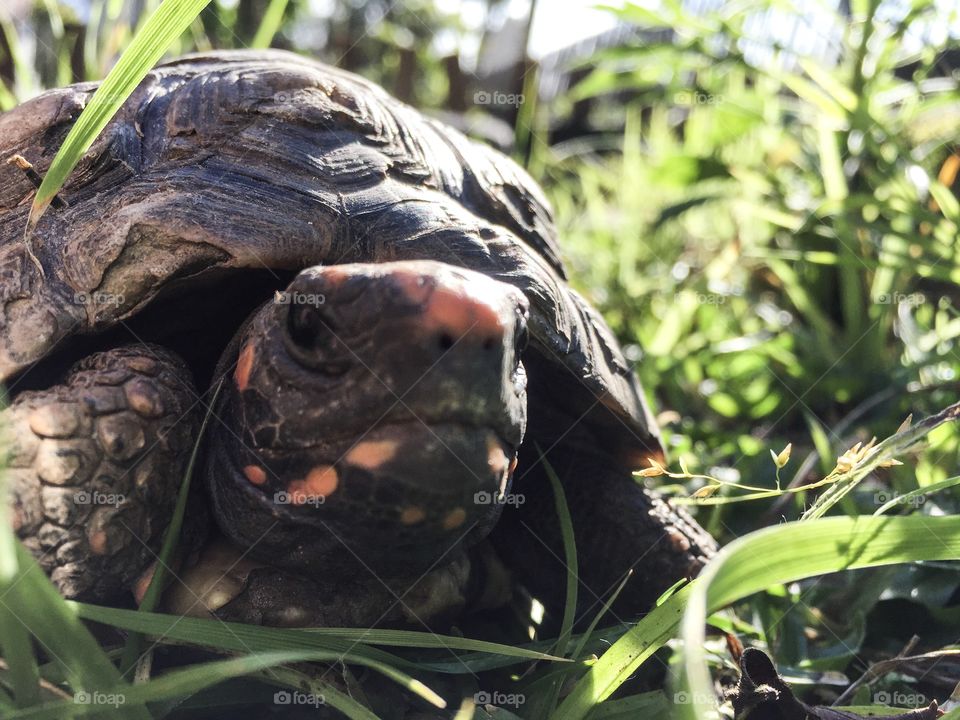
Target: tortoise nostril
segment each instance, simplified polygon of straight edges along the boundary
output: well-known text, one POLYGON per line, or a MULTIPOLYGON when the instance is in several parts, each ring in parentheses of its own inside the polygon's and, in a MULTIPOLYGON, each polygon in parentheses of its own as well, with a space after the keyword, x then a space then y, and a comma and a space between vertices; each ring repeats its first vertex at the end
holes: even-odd
POLYGON ((491 337, 486 337, 482 344, 482 348, 488 351, 494 349, 496 343, 495 339, 491 337))
POLYGON ((440 335, 438 339, 438 343, 440 348, 445 351, 451 349, 455 343, 454 338, 448 333, 445 332, 440 335))

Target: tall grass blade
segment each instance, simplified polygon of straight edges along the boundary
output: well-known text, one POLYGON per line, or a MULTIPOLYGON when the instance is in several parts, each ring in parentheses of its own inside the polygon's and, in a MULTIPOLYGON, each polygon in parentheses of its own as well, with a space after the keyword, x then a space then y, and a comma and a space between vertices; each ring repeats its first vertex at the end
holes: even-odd
MULTIPOLYGON (((115 707, 121 709, 129 703, 144 703, 178 697, 186 697, 215 684, 234 677, 251 674, 260 670, 286 664, 311 661, 337 661, 337 654, 314 651, 293 652, 266 652, 233 659, 196 664, 170 672, 159 678, 140 684, 128 687, 114 693, 119 704, 115 707)), ((46 703, 32 708, 16 711, 5 720, 58 720, 68 715, 80 716, 104 713, 104 706, 95 703, 79 704, 72 701, 46 703)), ((441 708, 445 707, 445 700, 431 693, 428 698, 434 705, 441 708)), ((352 717, 369 717, 358 714, 352 717)))
POLYGON ((690 702, 677 708, 678 717, 701 720, 714 716, 715 704, 708 700, 714 696, 704 647, 706 618, 715 610, 775 584, 786 583, 837 571, 921 561, 960 559, 960 517, 928 517, 915 515, 908 517, 881 517, 829 518, 808 522, 794 522, 753 532, 736 540, 721 550, 696 581, 684 614, 682 632, 684 644, 682 670, 678 691, 686 694, 690 702))
POLYGON ((264 13, 255 35, 251 43, 251 48, 262 49, 269 48, 274 37, 281 27, 283 19, 289 0, 271 0, 269 5, 264 13))
POLYGON ((167 49, 189 26, 211 0, 164 0, 156 12, 149 17, 98 89, 71 129, 51 164, 31 206, 28 222, 28 230, 35 226, 86 151, 144 77, 162 56, 167 49))
MULTIPOLYGON (((207 427, 221 389, 223 380, 221 379, 214 389, 187 465, 178 495, 172 518, 164 536, 162 547, 156 562, 156 568, 147 590, 139 607, 141 611, 150 612, 156 608, 162 593, 166 586, 169 574, 169 569, 178 545, 191 485, 193 472, 203 437, 206 433, 207 427)), ((120 667, 124 670, 124 677, 129 677, 137 661, 140 652, 142 636, 135 632, 128 635, 120 667)))

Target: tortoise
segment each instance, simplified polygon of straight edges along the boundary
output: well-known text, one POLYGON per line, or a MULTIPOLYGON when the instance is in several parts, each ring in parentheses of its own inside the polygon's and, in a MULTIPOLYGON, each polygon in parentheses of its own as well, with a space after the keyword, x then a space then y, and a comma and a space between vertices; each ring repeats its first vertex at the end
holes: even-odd
POLYGON ((567 576, 550 472, 561 481, 575 531, 584 609, 607 597, 630 568, 636 571, 617 601, 620 612, 640 614, 678 578, 694 576, 716 548, 713 539, 686 514, 634 480, 630 470, 663 459, 661 438, 636 377, 603 318, 568 284, 549 205, 532 179, 508 158, 403 104, 360 77, 287 52, 235 51, 188 55, 153 68, 91 148, 62 191, 62 208, 49 210, 23 242, 33 185, 22 167, 43 171, 97 85, 85 82, 45 93, 0 116, 0 374, 10 395, 3 419, 11 447, 8 473, 15 529, 65 597, 127 604, 143 597, 194 446, 199 453, 169 609, 272 625, 397 625, 425 623, 502 603, 516 584, 557 614, 567 576), (210 429, 197 441, 204 416, 210 429))

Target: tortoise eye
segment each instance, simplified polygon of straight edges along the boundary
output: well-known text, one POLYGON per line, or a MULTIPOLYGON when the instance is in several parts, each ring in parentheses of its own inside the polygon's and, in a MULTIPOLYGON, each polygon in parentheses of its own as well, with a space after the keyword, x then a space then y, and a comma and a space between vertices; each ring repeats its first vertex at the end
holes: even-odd
POLYGON ((287 317, 286 335, 288 339, 288 347, 298 362, 311 368, 332 376, 341 375, 349 368, 348 353, 339 337, 337 324, 320 309, 309 305, 291 305, 287 317))
POLYGON ((323 318, 317 310, 309 306, 291 306, 287 321, 288 334, 292 341, 305 350, 321 350, 336 344, 336 326, 331 320, 323 318))

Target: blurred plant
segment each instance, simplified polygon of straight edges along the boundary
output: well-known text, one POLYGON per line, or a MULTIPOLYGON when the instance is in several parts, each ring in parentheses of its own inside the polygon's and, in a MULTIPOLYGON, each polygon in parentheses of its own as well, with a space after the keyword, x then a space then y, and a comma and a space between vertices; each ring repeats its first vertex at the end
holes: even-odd
MULTIPOLYGON (((622 21, 672 31, 635 46, 604 51, 590 61, 596 65, 571 92, 571 100, 630 97, 621 141, 611 153, 609 136, 537 148, 573 267, 575 279, 598 304, 627 346, 646 388, 654 388, 671 424, 669 440, 677 453, 708 463, 732 459, 738 471, 754 476, 771 473, 761 458, 766 449, 808 432, 823 459, 856 441, 833 428, 868 417, 879 431, 892 431, 908 409, 931 410, 954 395, 960 358, 955 352, 960 325, 957 309, 960 264, 954 254, 960 208, 952 187, 960 162, 954 140, 960 93, 954 78, 937 76, 936 63, 948 40, 905 55, 903 40, 925 24, 945 21, 934 1, 916 0, 900 18, 880 19, 875 3, 853 3, 854 21, 816 3, 837 32, 838 63, 773 47, 759 55, 749 29, 770 5, 760 2, 725 3, 711 14, 694 14, 677 0, 667 0, 655 11, 631 2, 614 11, 622 21)), ((811 9, 778 2, 778 11, 803 17, 811 9)))

